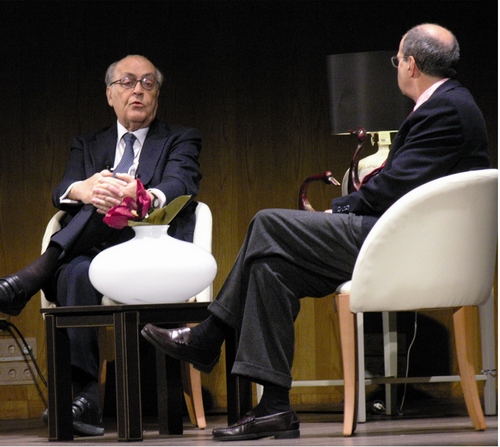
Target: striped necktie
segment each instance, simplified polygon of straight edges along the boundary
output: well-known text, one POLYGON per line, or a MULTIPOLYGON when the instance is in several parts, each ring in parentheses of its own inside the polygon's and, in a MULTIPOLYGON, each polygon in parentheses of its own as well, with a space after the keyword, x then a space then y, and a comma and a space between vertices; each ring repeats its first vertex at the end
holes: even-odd
POLYGON ((125 150, 121 160, 113 172, 120 173, 127 173, 132 165, 134 160, 134 154, 133 145, 136 138, 132 133, 128 133, 123 136, 125 143, 125 150))

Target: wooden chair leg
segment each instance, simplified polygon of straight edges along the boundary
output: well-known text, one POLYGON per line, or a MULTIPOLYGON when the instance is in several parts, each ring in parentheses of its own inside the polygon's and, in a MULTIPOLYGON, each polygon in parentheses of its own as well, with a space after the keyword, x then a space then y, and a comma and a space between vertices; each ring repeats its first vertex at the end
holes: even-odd
POLYGON ((200 371, 196 370, 191 364, 181 361, 181 366, 182 380, 185 400, 191 422, 193 425, 197 425, 201 429, 206 429, 206 422, 202 394, 201 375, 200 371))
POLYGON ((468 412, 474 427, 477 431, 486 429, 486 424, 479 397, 473 361, 473 349, 470 340, 470 336, 473 326, 474 308, 470 306, 464 306, 454 311, 453 317, 456 348, 462 387, 468 412))
POLYGON ((100 357, 99 362, 100 366, 99 371, 99 403, 101 411, 104 411, 105 392, 107 371, 107 363, 108 359, 107 350, 107 327, 99 327, 98 330, 98 337, 99 351, 100 357))
MULTIPOLYGON (((184 395, 187 408, 191 423, 202 429, 206 428, 206 420, 202 396, 201 373, 197 370, 191 364, 181 361, 181 370, 184 395)), ((186 326, 193 327, 198 323, 190 323, 186 326)))
POLYGON ((344 380, 344 421, 343 436, 351 436, 354 432, 356 428, 357 412, 357 379, 358 375, 357 366, 357 354, 356 350, 357 338, 356 322, 355 315, 350 311, 349 304, 350 294, 340 294, 336 296, 337 308, 339 315, 339 323, 343 364, 344 380))

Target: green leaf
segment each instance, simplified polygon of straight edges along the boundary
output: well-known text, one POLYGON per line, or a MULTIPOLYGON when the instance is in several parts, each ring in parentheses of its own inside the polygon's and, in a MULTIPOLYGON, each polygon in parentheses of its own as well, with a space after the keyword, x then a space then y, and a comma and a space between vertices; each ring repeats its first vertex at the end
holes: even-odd
POLYGON ((158 209, 154 211, 144 219, 141 221, 129 221, 129 226, 142 225, 168 225, 185 206, 188 203, 192 196, 190 195, 183 195, 185 196, 180 196, 171 201, 169 204, 162 208, 158 209))

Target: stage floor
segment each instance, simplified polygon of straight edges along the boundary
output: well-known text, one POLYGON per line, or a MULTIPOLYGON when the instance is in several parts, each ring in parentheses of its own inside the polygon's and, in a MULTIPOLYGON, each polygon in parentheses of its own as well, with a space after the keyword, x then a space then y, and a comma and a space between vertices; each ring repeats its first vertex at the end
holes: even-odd
POLYGON ((426 401, 426 407, 414 408, 409 407, 403 416, 369 415, 366 423, 358 424, 355 436, 348 438, 342 436, 342 413, 338 406, 331 411, 311 412, 298 412, 301 423, 301 437, 297 439, 277 440, 270 438, 233 443, 212 441, 212 428, 227 425, 226 414, 207 414, 207 429, 201 430, 192 426, 186 416, 183 435, 169 436, 159 436, 155 417, 144 417, 144 441, 130 443, 118 442, 116 438, 116 423, 114 417, 106 417, 104 421, 106 432, 103 437, 75 437, 73 442, 48 443, 47 430, 40 419, 0 421, 0 445, 16 446, 47 445, 101 445, 105 446, 138 444, 144 446, 148 445, 167 446, 240 445, 275 446, 454 446, 498 445, 498 416, 486 416, 488 428, 482 432, 475 432, 462 404, 426 401))

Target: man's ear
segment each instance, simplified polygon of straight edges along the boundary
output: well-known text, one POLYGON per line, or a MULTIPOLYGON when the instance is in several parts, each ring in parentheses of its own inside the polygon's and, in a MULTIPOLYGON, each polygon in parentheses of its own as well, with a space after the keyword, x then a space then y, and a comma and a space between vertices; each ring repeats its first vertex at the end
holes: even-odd
POLYGON ((415 77, 419 75, 420 73, 420 71, 413 56, 409 56, 408 59, 408 69, 410 72, 410 77, 415 77))

